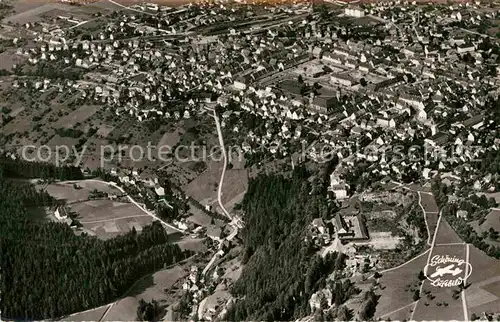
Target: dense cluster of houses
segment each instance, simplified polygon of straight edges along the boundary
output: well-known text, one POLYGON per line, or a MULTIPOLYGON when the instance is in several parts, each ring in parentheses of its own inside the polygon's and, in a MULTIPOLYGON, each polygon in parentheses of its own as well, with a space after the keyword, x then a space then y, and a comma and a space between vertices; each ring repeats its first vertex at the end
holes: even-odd
MULTIPOLYGON (((480 28, 485 20, 497 18, 497 12, 469 4, 461 4, 429 10, 424 6, 403 6, 401 10, 394 10, 390 4, 378 2, 360 7, 348 7, 337 15, 350 22, 349 27, 341 22, 318 23, 319 15, 298 14, 289 18, 283 10, 275 9, 256 20, 264 20, 269 28, 243 28, 234 21, 249 19, 248 12, 222 6, 189 7, 150 16, 146 19, 140 14, 123 15, 109 21, 104 29, 85 37, 71 37, 71 32, 50 28, 37 29, 39 46, 32 48, 19 48, 19 54, 27 56, 33 66, 47 62, 83 71, 83 79, 59 81, 51 79, 19 78, 15 85, 44 91, 53 87, 78 91, 82 102, 89 101, 113 108, 117 115, 128 113, 143 121, 150 118, 189 118, 200 110, 200 104, 211 103, 222 109, 222 125, 228 133, 247 133, 239 142, 246 153, 263 152, 280 157, 294 154, 300 142, 311 146, 303 156, 320 162, 324 160, 326 146, 329 153, 341 159, 329 189, 337 199, 346 199, 349 188, 346 176, 361 163, 369 165, 365 172, 378 179, 389 177, 398 180, 409 173, 426 180, 438 171, 471 177, 481 183, 470 163, 489 150, 496 149, 500 142, 493 122, 484 111, 489 100, 497 97, 500 83, 496 68, 500 50, 495 40, 466 28, 480 28), (417 158, 410 157, 410 151, 394 151, 395 145, 407 149, 416 144, 421 147, 417 158), (244 120, 250 116, 259 119, 266 127, 246 126, 244 120), (216 24, 228 27, 222 32, 216 31, 216 24)), ((492 189, 489 185, 480 184, 481 189, 492 189)))
MULTIPOLYGON (((337 19, 322 21, 318 12, 290 14, 290 9, 267 8, 268 12, 257 18, 246 9, 227 8, 223 5, 199 7, 189 6, 176 10, 165 10, 155 5, 134 8, 135 12, 111 17, 102 30, 76 36, 71 32, 49 24, 28 24, 23 27, 36 34, 36 46, 18 48, 17 54, 26 57, 31 69, 36 71, 47 63, 79 77, 64 80, 37 73, 35 77, 17 77, 13 87, 43 92, 53 90, 77 93, 79 104, 90 103, 113 109, 117 116, 130 115, 142 122, 154 118, 179 120, 194 117, 206 103, 213 105, 220 114, 224 132, 236 138, 245 154, 261 153, 279 158, 301 154, 299 160, 309 159, 323 163, 334 157, 339 161, 330 177, 328 192, 332 198, 341 201, 349 198, 355 176, 372 180, 400 180, 409 175, 414 179, 429 179, 438 172, 447 172, 451 181, 464 177, 472 179, 474 189, 494 191, 499 174, 483 176, 472 163, 483 155, 500 146, 498 127, 487 110, 490 101, 498 99, 500 84, 499 70, 500 48, 494 39, 475 30, 482 28, 486 20, 498 18, 498 12, 472 4, 457 4, 429 9, 424 6, 406 5, 395 11, 392 3, 376 2, 361 7, 349 6, 335 13, 337 19), (247 27, 252 18, 256 26, 247 27), (362 173, 355 174, 362 165, 362 173)), ((354 247, 344 243, 369 239, 363 219, 359 214, 345 216, 338 213, 328 221, 318 218, 312 222, 306 239, 321 249, 325 248, 351 254, 346 266, 354 272, 375 267, 377 258, 373 256, 354 255, 354 247)), ((110 174, 124 186, 138 187, 145 199, 171 207, 159 179, 138 170, 113 169, 110 174)), ((202 273, 195 266, 182 288, 193 297, 193 314, 204 320, 215 317, 223 306, 201 314, 196 309, 210 288, 220 281, 218 269, 208 276, 210 263, 202 273)), ((214 260, 224 254, 224 246, 230 242, 222 223, 215 222, 204 229, 182 219, 175 219, 173 224, 183 230, 208 236, 218 247, 214 260)), ((332 306, 332 291, 325 287, 310 298, 311 311, 332 306)), ((60 221, 71 222, 63 208, 58 208, 53 215, 60 221)), ((459 211, 457 217, 467 218, 467 212, 459 211)))
MULTIPOLYGON (((239 92, 229 94, 239 107, 237 118, 241 118, 240 111, 258 116, 266 123, 265 132, 258 133, 252 128, 247 129, 248 134, 243 145, 245 151, 253 151, 263 146, 270 147, 269 152, 280 156, 291 154, 290 140, 316 143, 308 152, 308 157, 321 160, 321 146, 326 144, 342 161, 336 178, 342 179, 342 174, 361 162, 371 162, 369 171, 376 178, 390 177, 400 180, 405 173, 415 173, 417 178, 428 179, 437 172, 451 172, 458 176, 477 176, 471 163, 489 150, 496 149, 500 140, 496 132, 496 124, 485 116, 488 100, 497 98, 500 79, 496 76, 498 56, 498 44, 489 38, 455 26, 476 27, 479 21, 496 17, 496 12, 477 12, 460 5, 442 10, 424 11, 415 7, 395 14, 383 5, 374 4, 367 12, 373 15, 372 19, 382 19, 391 26, 385 39, 345 40, 330 35, 331 43, 319 42, 328 32, 314 30, 319 34, 309 41, 309 62, 299 65, 306 70, 309 63, 322 64, 325 70, 330 70, 329 76, 310 79, 319 83, 323 93, 301 94, 301 82, 293 80, 293 73, 284 76, 287 80, 273 86, 264 86, 256 79, 249 84, 236 79, 233 85, 239 92), (418 144, 418 157, 413 157, 409 148, 418 144), (395 152, 402 152, 401 159, 394 159, 395 152), (402 151, 394 151, 394 147, 407 149, 402 151)), ((335 178, 330 188, 338 199, 345 198, 343 187, 338 188, 339 180, 335 178)), ((490 184, 478 189, 494 189, 490 184)), ((232 130, 242 131, 238 123, 232 130)), ((313 24, 307 29, 315 29, 313 24)))

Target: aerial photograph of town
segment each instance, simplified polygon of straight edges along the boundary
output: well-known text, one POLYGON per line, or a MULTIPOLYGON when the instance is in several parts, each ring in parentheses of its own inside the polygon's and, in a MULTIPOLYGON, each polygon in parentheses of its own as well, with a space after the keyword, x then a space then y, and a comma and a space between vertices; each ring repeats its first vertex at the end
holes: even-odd
POLYGON ((395 1, 367 0, 107 0, 0 0, 0 321, 500 321, 500 1, 441 0, 395 1))

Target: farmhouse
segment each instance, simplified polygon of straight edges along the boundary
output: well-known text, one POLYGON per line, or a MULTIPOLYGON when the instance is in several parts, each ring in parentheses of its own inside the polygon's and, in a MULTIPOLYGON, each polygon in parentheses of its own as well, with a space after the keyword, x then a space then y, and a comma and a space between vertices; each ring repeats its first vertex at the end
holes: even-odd
POLYGON ((57 207, 54 213, 55 218, 61 222, 71 225, 72 223, 72 219, 68 217, 68 215, 66 207, 63 206, 57 207))
POLYGON ((54 213, 55 217, 59 220, 63 220, 67 218, 68 218, 67 212, 66 208, 61 206, 62 207, 57 207, 54 213))

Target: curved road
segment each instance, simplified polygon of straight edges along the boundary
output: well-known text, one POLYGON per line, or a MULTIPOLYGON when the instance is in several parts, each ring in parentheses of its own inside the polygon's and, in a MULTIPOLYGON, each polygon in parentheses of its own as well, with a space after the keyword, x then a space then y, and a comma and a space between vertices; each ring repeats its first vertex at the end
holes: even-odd
POLYGON ((417 191, 418 197, 418 203, 420 207, 423 212, 424 220, 427 230, 428 236, 427 241, 427 245, 431 246, 431 235, 429 226, 427 220, 426 211, 422 205, 421 202, 422 200, 421 195, 421 191, 417 191))
POLYGON ((225 174, 227 166, 227 152, 225 148, 219 117, 217 115, 215 109, 209 107, 205 105, 203 108, 208 111, 212 112, 212 116, 215 120, 217 132, 218 133, 219 143, 221 148, 224 161, 222 172, 218 187, 218 197, 217 195, 219 205, 223 212, 231 221, 230 225, 234 228, 233 232, 228 236, 225 238, 230 241, 238 234, 239 228, 242 228, 241 224, 241 220, 237 218, 233 218, 227 210, 224 205, 221 198, 222 194, 222 188, 225 174))
POLYGON ((223 167, 220 180, 218 187, 218 201, 219 205, 224 213, 228 218, 232 220, 232 217, 224 206, 221 199, 223 182, 227 165, 227 155, 223 139, 220 122, 219 118, 216 113, 215 110, 211 110, 213 111, 213 116, 215 121, 219 139, 219 143, 222 151, 223 157, 223 167))
MULTIPOLYGON (((387 269, 379 272, 381 273, 388 272, 397 269, 408 264, 416 259, 421 257, 427 254, 427 264, 429 264, 432 254, 435 245, 441 245, 464 244, 466 248, 466 262, 469 263, 469 245, 464 243, 440 244, 436 244, 436 239, 442 217, 442 213, 441 210, 438 214, 438 218, 431 242, 428 238, 427 244, 431 247, 422 253, 402 264, 396 267, 387 269)), ((388 316, 400 310, 408 307, 414 305, 411 311, 410 321, 414 321, 414 314, 416 310, 417 306, 421 299, 415 301, 388 313, 386 313, 378 318, 383 318, 388 316)), ((399 185, 398 186, 418 193, 419 199, 419 205, 423 211, 424 219, 427 212, 425 210, 421 202, 421 193, 428 193, 423 191, 415 190, 403 186, 403 184, 397 182, 393 182, 399 185)), ((461 294, 464 319, 465 321, 469 320, 468 313, 467 305, 465 297, 465 291, 462 291, 461 294)), ((428 225, 427 220, 425 220, 427 228, 429 239, 430 237, 430 229, 428 225)), ((425 279, 421 285, 419 290, 422 295, 423 288, 425 281, 425 279)))
POLYGON ((219 205, 225 215, 231 220, 233 219, 232 217, 224 206, 221 197, 222 193, 222 189, 225 173, 227 166, 227 155, 225 147, 221 129, 220 120, 216 113, 214 109, 204 105, 204 109, 211 112, 216 124, 217 133, 218 133, 219 144, 221 148, 223 157, 223 167, 220 180, 219 182, 217 195, 219 205))
MULTIPOLYGON (((94 182, 103 183, 112 186, 119 190, 127 196, 128 200, 136 206, 143 212, 156 220, 157 220, 167 227, 168 227, 176 231, 183 233, 185 233, 185 230, 182 230, 166 222, 148 210, 146 209, 134 200, 125 190, 115 183, 113 182, 108 182, 100 180, 94 179, 87 179, 83 180, 79 180, 82 181, 94 182)), ((77 180, 71 180, 69 181, 64 181, 60 183, 75 183, 79 181, 77 180)))

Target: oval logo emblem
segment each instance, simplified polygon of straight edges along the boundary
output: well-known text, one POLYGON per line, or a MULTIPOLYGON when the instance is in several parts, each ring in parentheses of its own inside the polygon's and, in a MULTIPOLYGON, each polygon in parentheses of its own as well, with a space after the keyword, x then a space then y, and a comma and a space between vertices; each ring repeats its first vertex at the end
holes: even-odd
POLYGON ((431 283, 431 285, 438 287, 455 287, 460 285, 468 278, 469 278, 472 272, 472 265, 464 260, 455 256, 443 255, 436 255, 432 257, 430 262, 424 268, 424 274, 431 283))

